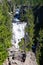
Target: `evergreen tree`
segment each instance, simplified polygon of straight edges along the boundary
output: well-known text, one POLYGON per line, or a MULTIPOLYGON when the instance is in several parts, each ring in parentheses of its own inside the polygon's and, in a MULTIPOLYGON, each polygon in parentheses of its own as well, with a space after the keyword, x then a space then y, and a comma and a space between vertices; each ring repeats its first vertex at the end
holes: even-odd
POLYGON ((5 0, 4 0, 2 4, 0 4, 0 65, 2 65, 3 61, 4 61, 8 54, 7 49, 8 48, 11 46, 11 20, 9 16, 8 11, 7 1, 5 0))

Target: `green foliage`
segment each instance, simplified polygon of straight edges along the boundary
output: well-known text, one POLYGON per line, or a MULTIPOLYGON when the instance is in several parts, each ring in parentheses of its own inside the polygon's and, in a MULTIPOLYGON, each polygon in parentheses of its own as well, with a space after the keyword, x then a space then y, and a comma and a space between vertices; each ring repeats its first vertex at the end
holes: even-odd
POLYGON ((2 65, 3 61, 5 60, 8 55, 7 48, 9 48, 11 45, 11 32, 12 34, 11 29, 11 21, 10 17, 8 13, 8 9, 7 2, 8 1, 4 0, 2 4, 0 4, 0 65, 2 65))
POLYGON ((18 6, 18 4, 21 5, 26 3, 26 0, 15 0, 15 2, 18 6))
POLYGON ((30 46, 27 41, 27 43, 25 43, 25 39, 23 37, 19 43, 19 47, 21 51, 24 50, 25 52, 30 50, 30 46), (28 45, 27 46, 27 44, 28 44, 28 45))
MULTIPOLYGON (((29 9, 27 13, 28 22, 26 23, 28 23, 26 28, 25 31, 28 32, 28 37, 29 41, 28 44, 30 47, 31 48, 33 43, 33 39, 34 33, 33 34, 34 30, 34 21, 33 14, 31 9, 29 9)), ((29 47, 28 46, 28 48, 29 48, 29 47)))
MULTIPOLYGON (((26 49, 30 48, 31 50, 32 44, 34 44, 33 40, 34 42, 35 38, 34 40, 34 35, 37 40, 37 44, 38 42, 39 44, 36 49, 36 56, 38 64, 41 65, 43 64, 43 29, 41 29, 40 28, 39 33, 37 29, 36 32, 34 26, 35 28, 34 19, 33 13, 31 9, 30 9, 28 10, 27 11, 26 15, 21 14, 23 15, 21 15, 21 19, 24 21, 27 16, 27 20, 29 21, 26 21, 28 24, 25 30, 27 33, 28 31, 28 35, 29 39, 28 37, 29 41, 28 43, 26 42, 26 49), (34 32, 35 30, 35 34, 34 32), (38 34, 37 35, 37 33, 38 33, 38 34)), ((33 6, 34 7, 39 4, 42 5, 43 5, 43 0, 28 0, 28 3, 26 2, 25 5, 27 3, 27 5, 33 6)), ((19 44, 21 49, 21 46, 22 48, 24 44, 25 45, 23 42, 23 39, 19 44)), ((38 19, 36 22, 38 23, 38 19)), ((25 0, 25 1, 26 1, 26 0, 25 0)))
MULTIPOLYGON (((11 45, 11 20, 9 14, 8 16, 8 12, 12 12, 11 11, 15 4, 16 5, 18 6, 19 5, 27 5, 34 6, 34 7, 38 4, 39 4, 43 5, 43 0, 12 0, 10 4, 12 5, 10 6, 7 2, 7 0, 3 0, 3 2, 4 3, 0 4, 0 65, 2 65, 3 61, 4 61, 8 54, 7 51, 7 47, 8 49, 11 45)), ((28 35, 28 39, 25 43, 24 38, 22 40, 19 44, 21 50, 26 50, 27 52, 30 48, 31 49, 34 39, 33 41, 33 38, 35 34, 36 36, 37 31, 36 33, 35 31, 35 33, 34 35, 34 30, 35 30, 34 27, 35 26, 34 23, 34 19, 32 9, 28 9, 27 11, 26 9, 26 14, 24 15, 25 14, 21 14, 21 20, 24 21, 27 19, 27 21, 26 21, 28 24, 25 30, 26 33, 27 31, 28 35), (28 40, 29 40, 29 41, 28 42, 28 40)), ((37 39, 40 44, 37 48, 36 51, 36 57, 39 64, 40 65, 40 61, 42 61, 43 57, 43 50, 42 52, 43 48, 43 31, 41 28, 39 32, 39 37, 37 37, 37 39)))
POLYGON ((19 41, 19 47, 22 51, 23 50, 24 42, 24 37, 21 41, 20 43, 19 41))
POLYGON ((42 65, 43 61, 43 29, 40 29, 39 34, 40 38, 39 36, 38 40, 40 44, 37 48, 36 55, 37 61, 39 65, 42 65))
MULTIPOLYGON (((26 41, 22 39, 22 40, 19 44, 20 48, 26 46, 25 47, 25 51, 29 51, 31 49, 33 42, 34 30, 34 20, 33 16, 32 9, 27 9, 26 14, 25 14, 21 17, 23 22, 24 19, 24 22, 26 18, 27 19, 26 23, 27 21, 27 25, 25 29, 25 34, 27 31, 28 35, 26 41)), ((22 48, 22 49, 23 49, 24 48, 22 48)))

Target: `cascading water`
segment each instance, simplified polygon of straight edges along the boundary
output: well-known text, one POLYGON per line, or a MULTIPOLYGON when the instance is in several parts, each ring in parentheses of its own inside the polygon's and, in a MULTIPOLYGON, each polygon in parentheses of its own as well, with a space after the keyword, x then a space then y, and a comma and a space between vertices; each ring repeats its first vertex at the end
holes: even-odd
POLYGON ((17 9, 16 9, 14 17, 12 24, 12 45, 16 47, 15 48, 19 49, 19 45, 18 44, 24 36, 25 34, 25 29, 24 31, 25 28, 27 23, 24 22, 20 22, 19 18, 20 16, 20 12, 19 14, 20 10, 19 8, 17 9))
POLYGON ((23 22, 15 22, 17 23, 12 23, 12 28, 13 26, 12 31, 13 35, 12 38, 12 45, 13 45, 17 48, 19 48, 19 45, 18 44, 24 36, 25 35, 25 31, 24 30, 26 26, 27 23, 23 22))

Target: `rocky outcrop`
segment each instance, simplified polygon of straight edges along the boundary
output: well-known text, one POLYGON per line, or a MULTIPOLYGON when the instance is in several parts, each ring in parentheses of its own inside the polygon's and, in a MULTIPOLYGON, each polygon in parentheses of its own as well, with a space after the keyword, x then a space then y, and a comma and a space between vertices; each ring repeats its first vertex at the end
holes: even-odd
MULTIPOLYGON (((10 58, 10 63, 11 63, 11 65, 37 65, 36 58, 34 54, 32 51, 29 51, 28 53, 26 53, 26 59, 25 62, 21 62, 21 60, 20 59, 19 60, 17 59, 18 57, 14 59, 11 60, 11 58, 10 58)), ((7 58, 6 61, 3 63, 3 65, 9 65, 9 62, 7 58)), ((20 57, 19 57, 20 58, 20 57)))

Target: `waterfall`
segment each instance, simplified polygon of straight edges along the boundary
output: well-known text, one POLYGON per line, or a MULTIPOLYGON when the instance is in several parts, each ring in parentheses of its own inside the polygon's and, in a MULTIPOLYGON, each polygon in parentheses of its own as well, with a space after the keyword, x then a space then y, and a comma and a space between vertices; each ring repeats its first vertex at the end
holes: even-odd
POLYGON ((25 28, 27 23, 23 22, 15 22, 17 23, 13 22, 12 25, 12 34, 13 32, 12 39, 12 45, 13 45, 17 48, 19 48, 19 45, 18 44, 24 36, 25 34, 25 28))
POLYGON ((19 20, 20 16, 20 9, 18 7, 15 11, 14 17, 12 23, 12 45, 16 47, 18 49, 19 49, 19 45, 18 44, 24 36, 25 34, 25 28, 27 23, 26 22, 22 22, 19 20))

